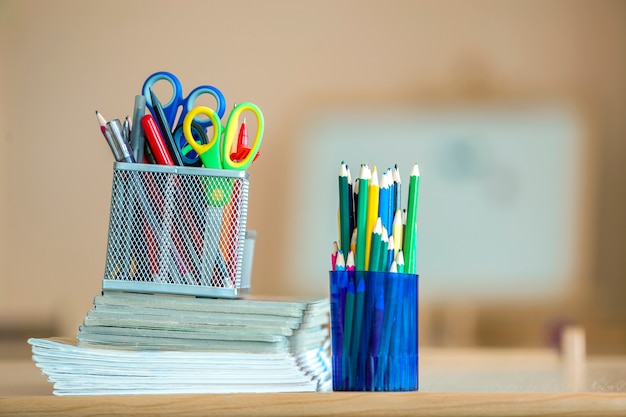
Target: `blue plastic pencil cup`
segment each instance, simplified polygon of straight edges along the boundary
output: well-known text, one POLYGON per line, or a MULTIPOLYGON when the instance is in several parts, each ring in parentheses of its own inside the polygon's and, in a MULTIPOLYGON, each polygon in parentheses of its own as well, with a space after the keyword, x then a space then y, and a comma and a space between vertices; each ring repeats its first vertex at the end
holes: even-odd
POLYGON ((418 388, 418 275, 397 273, 365 271, 330 271, 332 358, 333 390, 338 391, 412 391, 418 388))

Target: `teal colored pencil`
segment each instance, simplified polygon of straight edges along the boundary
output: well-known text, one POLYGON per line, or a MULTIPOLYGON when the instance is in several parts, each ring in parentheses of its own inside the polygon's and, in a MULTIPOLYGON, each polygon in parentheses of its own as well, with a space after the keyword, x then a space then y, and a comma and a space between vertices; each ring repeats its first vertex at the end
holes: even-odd
POLYGON ((372 235, 371 241, 370 254, 369 271, 381 271, 381 258, 382 236, 382 224, 381 219, 382 218, 378 217, 375 224, 372 235))
POLYGON ((354 322, 352 330, 352 339, 350 343, 350 353, 351 365, 350 376, 356 380, 358 372, 359 353, 362 343, 368 342, 362 340, 363 322, 365 312, 364 308, 366 285, 365 280, 363 276, 364 272, 356 270, 357 280, 355 295, 353 318, 354 322))
POLYGON ((349 224, 349 228, 351 234, 355 228, 355 224, 354 203, 353 184, 350 170, 348 165, 346 164, 347 177, 348 185, 348 195, 349 197, 348 202, 349 224))
POLYGON ((371 174, 367 165, 363 164, 361 168, 358 181, 359 181, 358 187, 359 191, 358 196, 357 235, 356 254, 356 269, 363 272, 366 268, 366 264, 367 220, 368 201, 369 181, 371 174))
POLYGON ((408 197, 407 212, 406 229, 404 247, 406 266, 405 264, 406 273, 412 274, 416 274, 416 248, 415 235, 418 207, 418 199, 420 176, 418 164, 415 164, 411 173, 410 178, 408 197))
POLYGON ((350 248, 351 231, 350 226, 350 215, 349 200, 351 197, 349 193, 348 172, 345 164, 342 162, 340 169, 338 181, 339 183, 339 213, 340 247, 343 253, 347 254, 350 248))
POLYGON ((404 255, 402 250, 401 250, 397 253, 395 261, 398 274, 399 273, 405 273, 405 262, 404 255))
POLYGON ((354 276, 351 274, 348 275, 348 281, 347 290, 345 298, 344 323, 343 344, 343 352, 344 361, 350 357, 353 327, 354 315, 354 305, 355 293, 354 276))

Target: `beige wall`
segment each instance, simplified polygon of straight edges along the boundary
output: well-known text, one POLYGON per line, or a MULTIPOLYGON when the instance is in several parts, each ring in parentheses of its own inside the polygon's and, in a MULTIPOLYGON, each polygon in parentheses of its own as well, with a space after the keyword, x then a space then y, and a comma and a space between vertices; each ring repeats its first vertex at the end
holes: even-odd
POLYGON ((133 99, 147 75, 157 70, 170 70, 180 77, 186 90, 204 82, 220 87, 229 102, 254 101, 264 110, 266 129, 261 158, 249 171, 251 176, 249 227, 258 231, 253 280, 256 293, 284 294, 298 291, 288 286, 290 272, 277 266, 285 252, 290 257, 282 225, 290 193, 269 194, 287 170, 298 170, 298 122, 306 118, 305 110, 323 104, 323 99, 418 101, 492 97, 570 100, 584 106, 596 128, 593 152, 597 174, 589 195, 596 201, 597 215, 593 218, 588 248, 594 261, 590 274, 598 307, 592 315, 616 319, 626 288, 623 278, 626 274, 626 197, 623 166, 626 159, 626 3, 618 1, 299 1, 69 1, 0 0, 0 71, 0 149, 2 170, 0 214, 4 223, 1 237, 0 318, 27 323, 47 320, 63 334, 73 334, 101 285, 107 234, 112 158, 97 128, 94 110, 99 109, 107 118, 122 118, 132 112, 133 99))

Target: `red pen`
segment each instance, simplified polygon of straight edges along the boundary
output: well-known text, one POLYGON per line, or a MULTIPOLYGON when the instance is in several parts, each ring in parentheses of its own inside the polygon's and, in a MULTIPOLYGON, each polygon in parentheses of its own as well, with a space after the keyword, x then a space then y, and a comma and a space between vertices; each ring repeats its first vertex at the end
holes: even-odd
POLYGON ((245 117, 240 128, 239 134, 238 137, 238 149, 247 148, 248 148, 248 142, 247 127, 246 120, 245 117))
POLYGON ((141 124, 144 129, 147 140, 154 157, 158 164, 165 165, 175 165, 168 151, 157 124, 152 115, 148 114, 141 118, 141 124))
MULTIPOLYGON (((240 129, 237 142, 235 149, 235 144, 233 144, 233 150, 231 153, 231 159, 234 161, 241 161, 245 159, 248 155, 251 149, 248 145, 247 131, 247 127, 245 117, 240 129)), ((253 160, 254 163, 259 156, 260 152, 257 152, 253 160)))

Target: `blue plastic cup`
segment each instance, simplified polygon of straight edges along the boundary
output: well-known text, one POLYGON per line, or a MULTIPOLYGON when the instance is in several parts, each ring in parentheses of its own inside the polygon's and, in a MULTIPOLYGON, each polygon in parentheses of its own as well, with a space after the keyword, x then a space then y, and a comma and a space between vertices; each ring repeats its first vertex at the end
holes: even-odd
POLYGON ((412 391, 418 388, 418 275, 383 272, 359 271, 330 271, 332 359, 333 391, 412 391))

